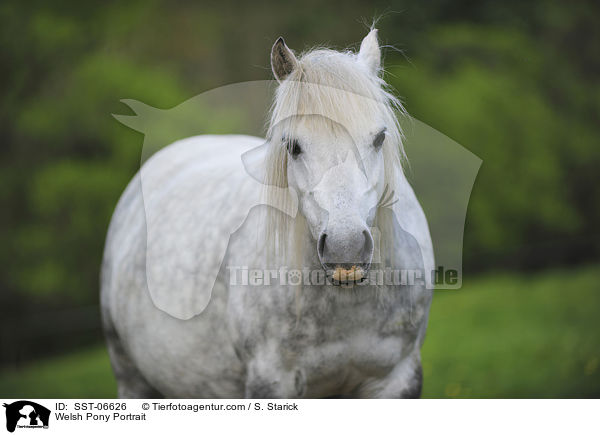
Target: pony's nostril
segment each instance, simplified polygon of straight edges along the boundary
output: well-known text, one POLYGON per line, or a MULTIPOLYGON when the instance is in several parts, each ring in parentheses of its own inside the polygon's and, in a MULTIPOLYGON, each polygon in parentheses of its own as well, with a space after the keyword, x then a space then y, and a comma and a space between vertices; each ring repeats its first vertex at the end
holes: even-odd
POLYGON ((370 252, 373 248, 373 240, 371 235, 369 231, 364 229, 363 234, 365 238, 365 243, 364 248, 365 252, 370 252))
POLYGON ((320 237, 319 238, 317 249, 318 249, 318 254, 321 259, 322 259, 325 247, 325 245, 326 233, 322 233, 320 237))
POLYGON ((373 254, 373 250, 374 246, 373 239, 369 231, 364 229, 363 234, 365 238, 365 242, 363 250, 363 261, 366 263, 370 264, 372 260, 373 254))

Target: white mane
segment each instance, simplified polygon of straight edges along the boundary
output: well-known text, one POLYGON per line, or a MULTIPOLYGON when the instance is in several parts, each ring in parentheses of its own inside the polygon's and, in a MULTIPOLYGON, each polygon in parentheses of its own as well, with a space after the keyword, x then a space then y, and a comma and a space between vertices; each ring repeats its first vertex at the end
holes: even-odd
MULTIPOLYGON (((287 187, 287 151, 281 139, 284 126, 288 134, 294 129, 294 120, 299 115, 321 115, 313 118, 316 122, 326 122, 328 128, 335 131, 341 126, 347 130, 360 132, 370 128, 365 121, 376 112, 387 126, 387 139, 383 149, 385 169, 385 183, 393 188, 396 184, 396 178, 401 171, 405 156, 402 142, 403 134, 397 117, 406 113, 400 101, 389 91, 389 87, 381 77, 380 70, 376 75, 358 60, 358 54, 350 51, 340 52, 328 49, 314 49, 299 56, 297 66, 277 89, 271 111, 267 134, 269 148, 266 164, 266 186, 287 187)), ((273 208, 268 212, 267 221, 269 226, 267 232, 279 257, 288 253, 287 247, 289 243, 295 244, 294 251, 301 252, 297 237, 290 239, 290 235, 299 231, 290 231, 288 218, 273 208)), ((390 241, 391 223, 376 220, 383 240, 390 241)), ((276 195, 267 198, 267 204, 277 205, 282 210, 289 197, 276 195)), ((297 221, 296 230, 300 229, 301 216, 297 221)))

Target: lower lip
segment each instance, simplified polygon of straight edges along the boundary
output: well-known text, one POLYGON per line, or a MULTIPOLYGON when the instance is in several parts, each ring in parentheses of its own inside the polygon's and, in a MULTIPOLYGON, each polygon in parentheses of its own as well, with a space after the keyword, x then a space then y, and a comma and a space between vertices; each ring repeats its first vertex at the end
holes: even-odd
POLYGON ((365 274, 363 268, 359 267, 354 267, 350 269, 345 269, 341 267, 337 267, 333 273, 333 280, 343 283, 351 283, 360 282, 364 278, 365 274))

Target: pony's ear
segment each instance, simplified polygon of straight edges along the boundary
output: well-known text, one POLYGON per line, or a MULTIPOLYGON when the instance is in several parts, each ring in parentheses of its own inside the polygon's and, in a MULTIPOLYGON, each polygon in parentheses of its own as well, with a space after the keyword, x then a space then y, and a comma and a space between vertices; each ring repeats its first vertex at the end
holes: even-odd
POLYGON ((298 62, 294 54, 287 46, 283 38, 279 37, 272 48, 271 55, 271 65, 273 73, 278 82, 282 82, 297 66, 298 62))
POLYGON ((374 74, 378 74, 381 66, 381 54, 379 44, 377 38, 377 29, 372 29, 362 41, 358 55, 358 60, 367 66, 374 74))

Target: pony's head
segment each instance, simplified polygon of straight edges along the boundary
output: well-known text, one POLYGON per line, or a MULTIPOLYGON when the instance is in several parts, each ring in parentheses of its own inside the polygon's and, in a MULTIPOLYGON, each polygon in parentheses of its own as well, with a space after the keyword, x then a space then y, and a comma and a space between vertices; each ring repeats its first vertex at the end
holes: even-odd
MULTIPOLYGON (((371 264, 376 246, 372 229, 376 226, 384 237, 388 234, 387 223, 378 221, 378 207, 387 185, 392 186, 403 157, 402 136, 397 117, 397 110, 403 111, 401 104, 388 90, 382 78, 381 55, 376 32, 374 28, 363 40, 358 52, 340 52, 327 49, 310 50, 297 58, 280 37, 274 44, 271 55, 272 70, 279 84, 273 104, 268 132, 269 150, 267 162, 267 184, 293 189, 298 196, 300 216, 307 225, 320 262, 326 272, 341 281, 357 281, 363 278, 371 264)), ((280 217, 272 216, 273 231, 277 238, 276 244, 283 248, 288 241, 289 232, 280 217)), ((270 203, 277 202, 278 198, 272 198, 270 203)))

